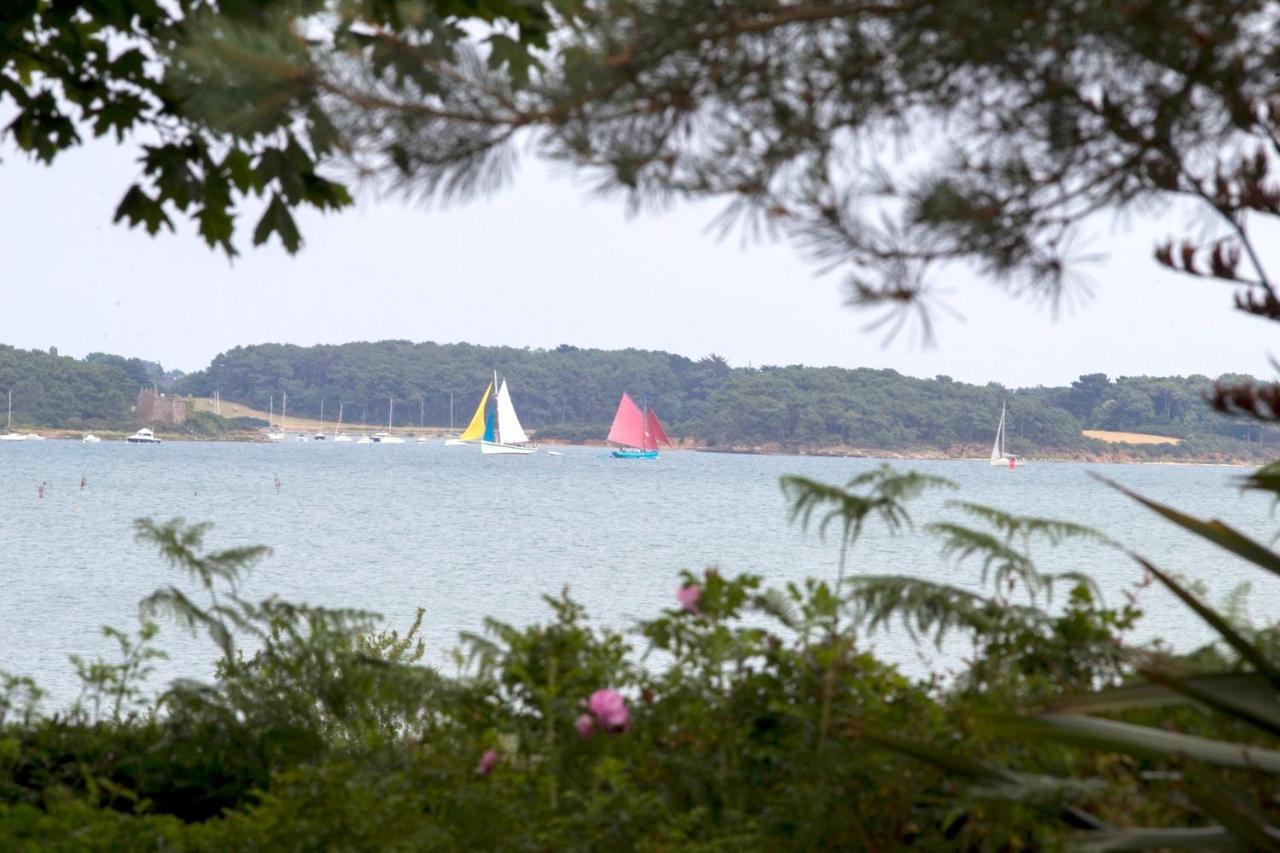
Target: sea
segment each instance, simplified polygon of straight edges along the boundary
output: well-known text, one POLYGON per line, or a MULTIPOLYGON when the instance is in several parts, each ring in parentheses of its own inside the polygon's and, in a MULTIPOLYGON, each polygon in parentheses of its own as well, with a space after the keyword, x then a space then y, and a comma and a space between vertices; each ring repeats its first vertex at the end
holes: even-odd
MULTIPOLYGON (((100 629, 137 630, 139 601, 161 585, 194 586, 133 533, 136 518, 210 523, 210 548, 265 544, 272 552, 251 570, 241 594, 377 612, 388 628, 406 629, 418 608, 425 608, 426 663, 448 668, 462 631, 482 631, 486 617, 521 626, 549 619, 545 596, 567 593, 585 606, 594 623, 623 629, 674 605, 681 570, 758 574, 768 586, 836 577, 839 542, 790 523, 780 478, 791 473, 838 485, 881 464, 947 478, 956 488, 932 490, 910 504, 913 529, 892 536, 873 520, 849 554, 849 574, 903 574, 986 592, 980 560, 945 557, 928 524, 955 520, 981 525, 953 503, 965 500, 1021 515, 1068 520, 1093 527, 1130 550, 1201 585, 1210 602, 1221 603, 1248 583, 1247 610, 1256 621, 1280 612, 1280 580, 1186 533, 1106 484, 1103 477, 1195 516, 1220 518, 1268 544, 1280 528, 1269 497, 1239 489, 1246 469, 1208 466, 1086 464, 1032 461, 1015 472, 980 461, 914 461, 669 451, 656 460, 614 460, 597 447, 544 447, 531 456, 483 456, 476 447, 445 447, 441 441, 392 445, 286 441, 278 444, 169 442, 157 446, 51 440, 0 444, 0 671, 32 676, 46 692, 46 711, 66 707, 81 689, 69 656, 113 659, 114 644, 100 629)), ((1146 614, 1133 640, 1160 638, 1176 649, 1191 649, 1211 639, 1209 630, 1166 591, 1140 586, 1144 572, 1122 549, 1074 540, 1054 548, 1041 542, 1031 552, 1041 570, 1088 572, 1110 605, 1121 606, 1132 593, 1146 614)), ((966 652, 952 641, 940 649, 895 625, 860 640, 913 676, 956 671, 966 652)), ((208 640, 163 622, 157 644, 169 654, 151 678, 156 691, 174 677, 211 679, 215 652, 208 640)))

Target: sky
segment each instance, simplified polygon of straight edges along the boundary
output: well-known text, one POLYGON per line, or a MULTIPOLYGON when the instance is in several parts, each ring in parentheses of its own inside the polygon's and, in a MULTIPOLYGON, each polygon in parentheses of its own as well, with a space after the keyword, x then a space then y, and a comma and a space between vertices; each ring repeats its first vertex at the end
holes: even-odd
POLYGON ((987 281, 961 270, 947 272, 947 301, 963 319, 940 315, 934 348, 903 337, 886 345, 883 333, 863 331, 871 316, 844 308, 838 275, 823 277, 787 242, 745 243, 737 233, 721 240, 706 230, 719 208, 713 201, 630 218, 619 200, 594 199, 582 185, 527 158, 512 185, 489 198, 440 209, 362 194, 358 208, 334 215, 301 214, 304 250, 291 258, 275 243, 255 250, 241 237, 242 256, 232 261, 206 247, 188 226, 153 237, 111 222, 115 205, 138 171, 134 149, 97 141, 63 155, 52 167, 37 165, 0 143, 0 342, 77 356, 100 350, 152 360, 186 371, 201 369, 220 351, 265 341, 307 344, 387 339, 546 347, 567 343, 583 347, 661 349, 695 358, 717 352, 734 365, 792 364, 885 367, 916 376, 948 375, 959 380, 1015 386, 1064 384, 1082 374, 1137 375, 1244 372, 1268 376, 1278 327, 1231 310, 1231 288, 1162 271, 1150 258, 1157 238, 1185 233, 1182 219, 1097 222, 1086 248, 1105 257, 1079 269, 1093 296, 1073 299, 1056 315, 1045 305, 1011 298, 987 281))

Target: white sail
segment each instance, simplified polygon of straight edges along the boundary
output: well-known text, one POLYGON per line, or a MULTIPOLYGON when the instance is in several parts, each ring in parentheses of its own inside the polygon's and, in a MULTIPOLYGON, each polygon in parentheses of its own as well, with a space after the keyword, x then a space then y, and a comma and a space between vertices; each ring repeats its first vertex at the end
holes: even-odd
POLYGON ((497 398, 497 419, 498 441, 503 444, 521 444, 530 442, 518 419, 508 389, 505 378, 501 384, 497 398))
POLYGON ((1005 412, 1005 408, 1002 403, 1002 412, 997 431, 990 459, 991 464, 1002 464, 1004 460, 1003 440, 1004 436, 1005 412))

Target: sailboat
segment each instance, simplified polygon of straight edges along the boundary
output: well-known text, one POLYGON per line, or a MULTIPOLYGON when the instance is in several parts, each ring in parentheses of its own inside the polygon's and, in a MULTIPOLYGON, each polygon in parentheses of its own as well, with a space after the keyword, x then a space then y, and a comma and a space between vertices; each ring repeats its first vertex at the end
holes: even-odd
POLYGON ((286 438, 286 434, 283 429, 284 415, 284 408, 287 407, 287 393, 282 404, 282 413, 279 425, 271 425, 274 418, 274 397, 270 397, 269 410, 269 430, 266 434, 266 438, 270 441, 282 441, 286 438))
POLYGON ((371 438, 374 443, 387 444, 405 444, 405 438, 391 434, 393 412, 394 408, 394 398, 389 398, 389 410, 387 431, 374 433, 371 438))
POLYGON ((623 393, 606 441, 619 446, 611 452, 613 457, 627 459, 656 459, 658 455, 658 441, 670 446, 670 442, 654 410, 645 405, 642 410, 627 393, 623 393))
POLYGON ((444 442, 446 446, 462 446, 468 442, 463 439, 455 432, 454 425, 454 397, 453 392, 450 392, 450 417, 449 436, 444 442))
POLYGON ((416 443, 423 444, 428 443, 430 439, 425 432, 425 398, 420 398, 420 432, 416 439, 416 443))
POLYGON ((531 443, 517 417, 505 378, 499 386, 495 371, 493 380, 487 387, 469 425, 458 440, 462 442, 480 442, 483 454, 527 455, 536 451, 537 445, 531 443), (490 410, 487 405, 494 387, 499 388, 495 397, 495 406, 490 410))
POLYGON ((327 436, 323 430, 324 412, 324 400, 322 396, 320 411, 320 426, 313 436, 313 440, 322 441, 327 440, 327 436))
POLYGON ((340 402, 339 414, 335 426, 333 437, 334 443, 349 443, 353 441, 353 438, 342 431, 342 423, 344 404, 340 402))
POLYGON ((1005 436, 1006 406, 1002 402, 1002 409, 994 444, 991 453, 989 464, 993 466, 1006 466, 1011 470, 1022 464, 1026 464, 1022 458, 1005 452, 1005 436))
POLYGON ((8 390, 7 416, 7 422, 6 433, 0 436, 0 441, 23 441, 28 440, 28 435, 14 432, 12 428, 12 388, 8 390))

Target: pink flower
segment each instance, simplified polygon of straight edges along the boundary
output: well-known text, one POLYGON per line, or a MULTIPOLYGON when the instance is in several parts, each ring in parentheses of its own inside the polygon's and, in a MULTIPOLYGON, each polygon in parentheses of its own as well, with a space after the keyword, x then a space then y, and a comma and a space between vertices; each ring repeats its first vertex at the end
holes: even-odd
POLYGON ((700 614, 699 606, 701 598, 701 588, 696 584, 689 584, 679 589, 676 594, 677 599, 684 610, 692 614, 696 615, 700 614))
POLYGON ((595 727, 593 717, 589 714, 582 714, 575 720, 574 727, 579 736, 585 739, 593 736, 595 727))
POLYGON ((490 774, 498 762, 499 756, 496 750, 491 748, 484 752, 479 761, 475 771, 477 775, 486 776, 490 774))
POLYGON ((629 712, 622 697, 617 691, 610 689, 602 689, 594 692, 588 700, 588 709, 597 719, 606 731, 617 732, 625 731, 629 723, 629 712))

